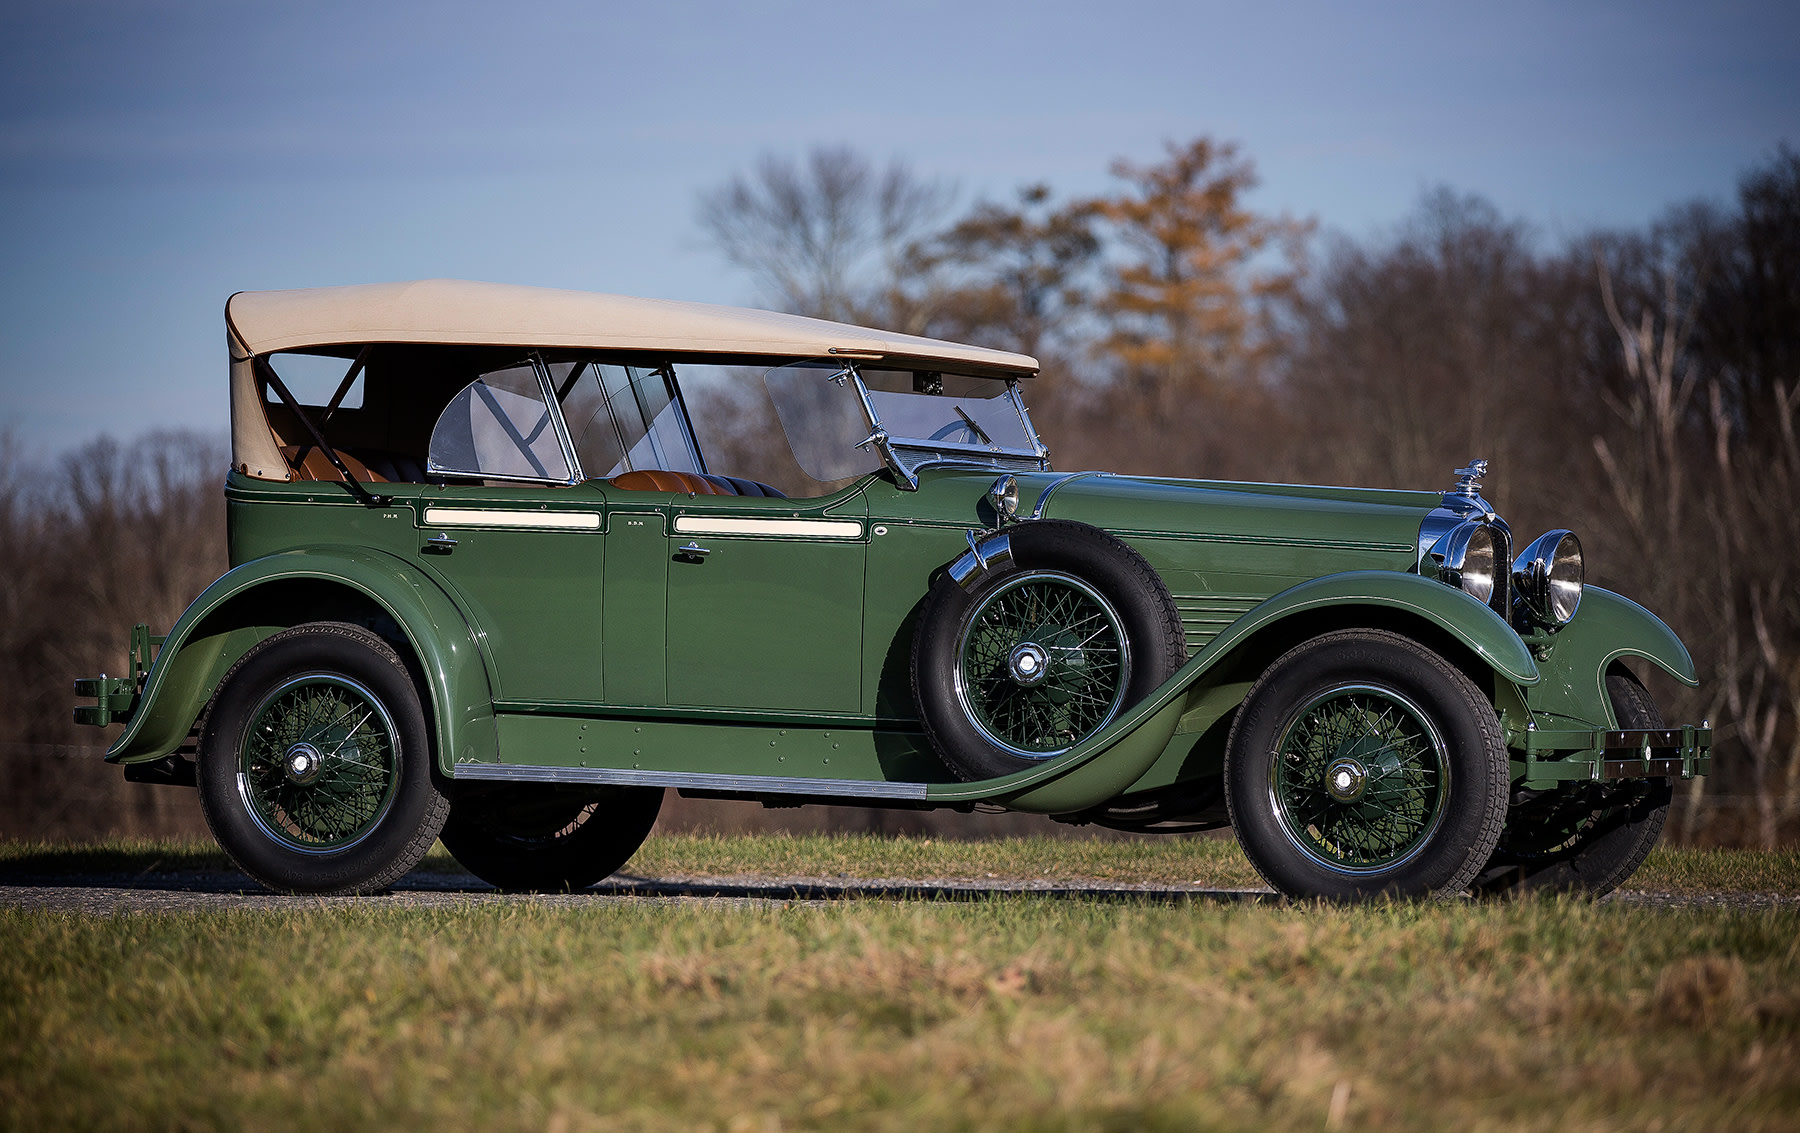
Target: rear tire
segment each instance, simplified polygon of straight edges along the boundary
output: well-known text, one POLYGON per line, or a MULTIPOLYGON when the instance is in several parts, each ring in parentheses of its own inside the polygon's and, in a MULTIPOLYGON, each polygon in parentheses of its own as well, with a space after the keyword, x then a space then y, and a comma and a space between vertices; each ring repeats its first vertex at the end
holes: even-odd
POLYGON ((434 769, 429 730, 416 686, 404 662, 384 640, 364 628, 346 623, 316 622, 278 632, 249 650, 227 673, 201 732, 196 773, 202 811, 215 838, 241 870, 279 892, 336 895, 369 893, 387 888, 416 865, 435 839, 450 809, 434 769))
MULTIPOLYGON (((1513 810, 1493 856, 1475 884, 1482 894, 1571 893, 1597 897, 1612 891, 1636 871, 1660 839, 1672 798, 1672 785, 1667 778, 1629 780, 1611 784, 1584 784, 1534 798, 1513 810)), ((1606 686, 1620 729, 1662 729, 1666 724, 1650 693, 1626 668, 1615 664, 1607 673, 1606 686)))
POLYGON ((534 784, 472 783, 459 785, 449 818, 439 837, 454 857, 474 875, 507 892, 570 892, 586 888, 618 871, 637 851, 655 823, 664 794, 661 788, 623 787, 584 788, 534 784))

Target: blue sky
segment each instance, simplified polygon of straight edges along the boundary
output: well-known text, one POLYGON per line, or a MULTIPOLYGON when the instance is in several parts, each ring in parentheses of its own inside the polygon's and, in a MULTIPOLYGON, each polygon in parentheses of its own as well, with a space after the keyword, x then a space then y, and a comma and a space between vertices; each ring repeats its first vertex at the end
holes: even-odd
POLYGON ((451 276, 725 302, 752 301, 753 284, 706 248, 694 219, 695 196, 769 152, 842 142, 957 183, 964 204, 1042 179, 1064 194, 1103 190, 1111 159, 1155 160, 1164 141, 1206 134, 1239 141, 1263 177, 1251 203, 1362 237, 1397 222, 1431 184, 1481 193, 1552 238, 1600 225, 1633 226, 1690 197, 1729 198, 1740 172, 1800 137, 1800 5, 1711 3, 1293 4, 883 2, 644 3, 25 3, 0 2, 0 420, 36 454, 156 426, 224 427, 223 301, 234 290, 451 276))

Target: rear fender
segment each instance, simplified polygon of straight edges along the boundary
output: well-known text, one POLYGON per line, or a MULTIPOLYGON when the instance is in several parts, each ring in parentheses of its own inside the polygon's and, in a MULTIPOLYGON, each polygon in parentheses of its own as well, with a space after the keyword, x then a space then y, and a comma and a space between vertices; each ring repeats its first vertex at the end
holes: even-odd
POLYGON ((1240 647, 1265 634, 1292 634, 1295 619, 1327 609, 1363 608, 1390 611, 1430 623, 1457 640, 1498 675, 1516 685, 1531 686, 1543 679, 1529 651, 1516 632, 1488 607, 1460 590, 1420 576, 1387 571, 1358 571, 1316 578, 1269 598, 1229 626, 1155 692, 1070 751, 1043 765, 1000 778, 970 783, 932 785, 928 798, 948 803, 978 800, 1000 802, 1013 809, 1055 814, 1089 809, 1122 793, 1139 780, 1162 755, 1187 707, 1189 688, 1210 686, 1204 678, 1240 647))
POLYGON ((158 759, 175 751, 185 740, 228 669, 254 645, 281 630, 311 618, 292 598, 298 584, 315 596, 336 587, 365 606, 371 603, 394 621, 410 646, 429 696, 440 769, 448 776, 457 760, 491 761, 497 758, 497 740, 492 717, 490 673, 467 620, 436 582, 400 559, 375 551, 336 548, 288 551, 243 563, 217 580, 192 603, 170 631, 149 672, 135 713, 105 758, 110 762, 135 763, 158 759))

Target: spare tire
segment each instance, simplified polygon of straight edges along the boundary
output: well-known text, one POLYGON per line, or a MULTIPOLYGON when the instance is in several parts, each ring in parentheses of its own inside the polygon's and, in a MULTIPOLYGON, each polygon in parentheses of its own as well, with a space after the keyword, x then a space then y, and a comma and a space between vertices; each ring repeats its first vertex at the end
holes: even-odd
POLYGON ((1042 519, 1009 526, 1011 562, 994 565, 965 588, 944 573, 921 608, 912 650, 912 681, 917 706, 930 743, 951 770, 965 780, 989 779, 1026 769, 1067 752, 1158 687, 1188 659, 1179 613, 1166 586, 1141 555, 1118 539, 1088 524, 1042 519))

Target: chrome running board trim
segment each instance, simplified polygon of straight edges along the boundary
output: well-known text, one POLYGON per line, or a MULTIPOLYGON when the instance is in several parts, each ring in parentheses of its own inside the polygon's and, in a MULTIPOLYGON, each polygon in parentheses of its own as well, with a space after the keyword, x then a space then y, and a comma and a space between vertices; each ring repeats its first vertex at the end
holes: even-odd
POLYGON ((734 775, 631 769, 550 767, 470 762, 456 764, 454 777, 460 779, 552 783, 664 787, 757 794, 793 794, 833 797, 884 798, 922 800, 927 799, 929 785, 924 783, 746 775, 734 775))

